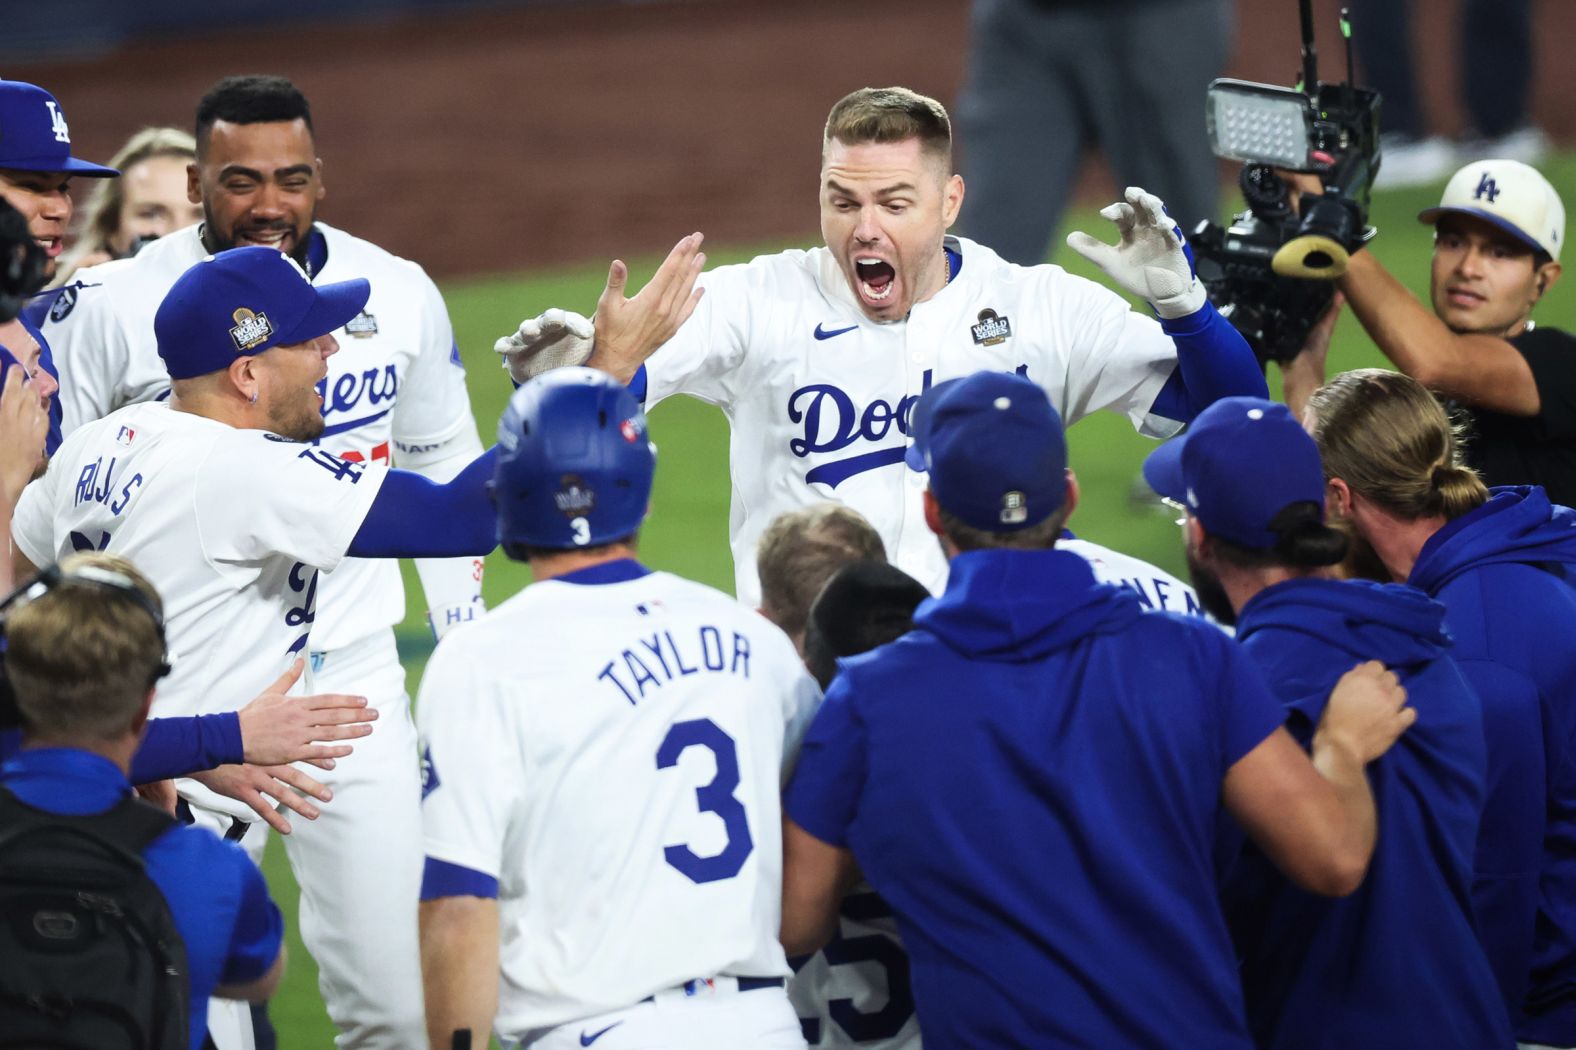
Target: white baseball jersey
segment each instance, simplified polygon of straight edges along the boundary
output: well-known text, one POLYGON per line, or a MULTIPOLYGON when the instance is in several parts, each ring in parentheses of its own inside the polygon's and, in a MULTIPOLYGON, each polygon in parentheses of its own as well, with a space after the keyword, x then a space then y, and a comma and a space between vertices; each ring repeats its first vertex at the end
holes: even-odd
MULTIPOLYGON (((328 255, 312 279, 321 284, 366 277, 372 290, 365 311, 335 334, 341 349, 327 361, 328 375, 321 388, 326 429, 316 445, 351 462, 395 463, 445 482, 482 451, 449 321, 439 290, 419 266, 332 227, 319 223, 328 255)), ((151 243, 135 256, 82 270, 54 305, 44 326, 60 375, 65 434, 124 405, 164 395, 170 381, 157 351, 153 322, 159 304, 181 274, 208 254, 199 237, 200 226, 191 226, 151 243)), ((312 635, 312 650, 335 650, 403 620, 405 598, 396 560, 348 558, 333 574, 324 576, 319 601, 319 625, 312 635)), ((429 607, 436 609, 471 601, 479 594, 481 559, 418 559, 429 607)))
POLYGON ((646 364, 647 405, 681 392, 720 406, 729 418, 732 491, 730 531, 739 599, 759 604, 753 551, 766 524, 783 511, 832 498, 861 512, 879 531, 892 561, 935 591, 945 578, 945 562, 923 519, 921 496, 927 480, 903 465, 910 410, 921 393, 942 381, 990 369, 1021 373, 1045 389, 1067 425, 1100 408, 1124 412, 1144 434, 1169 437, 1181 424, 1149 413, 1154 400, 1176 366, 1176 347, 1156 321, 1135 312, 1116 293, 1051 265, 1021 267, 966 239, 949 237, 946 242, 962 256, 954 280, 898 323, 878 324, 864 317, 829 249, 794 250, 707 272, 699 281, 707 289, 694 314, 646 364))
POLYGON ((498 880, 502 970, 496 1031, 506 1044, 579 1019, 634 1005, 649 994, 713 975, 772 977, 790 973, 780 945, 781 841, 779 797, 782 775, 820 696, 785 635, 761 616, 721 593, 665 572, 614 582, 540 582, 442 640, 424 674, 417 707, 427 779, 423 809, 427 857, 498 880))
POLYGON ((1063 537, 1056 542, 1057 548, 1077 554, 1090 564, 1096 578, 1101 582, 1128 588, 1136 594, 1145 608, 1201 617, 1206 615, 1192 587, 1150 563, 1081 538, 1063 537))
MULTIPOLYGON (((72 432, 54 456, 45 475, 24 489, 11 526, 18 549, 40 567, 78 550, 107 550, 130 558, 162 595, 173 674, 159 683, 152 713, 159 717, 234 710, 268 686, 304 648, 315 617, 319 574, 338 566, 388 473, 384 465, 347 463, 318 448, 281 439, 260 430, 242 430, 156 402, 129 406, 72 432)), ((226 800, 213 807, 237 815, 253 816, 243 805, 226 800)))

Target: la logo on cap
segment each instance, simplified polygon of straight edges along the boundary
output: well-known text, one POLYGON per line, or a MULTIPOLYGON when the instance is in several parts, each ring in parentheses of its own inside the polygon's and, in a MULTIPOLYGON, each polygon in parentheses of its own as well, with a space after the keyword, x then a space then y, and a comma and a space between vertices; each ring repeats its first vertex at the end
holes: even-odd
POLYGON ((243 307, 233 311, 232 317, 238 323, 230 331, 230 336, 236 347, 238 353, 245 353, 260 345, 273 336, 274 331, 266 315, 243 307))
POLYGON ((51 127, 55 140, 62 143, 70 144, 69 129, 64 115, 55 100, 46 100, 45 104, 50 113, 51 127))

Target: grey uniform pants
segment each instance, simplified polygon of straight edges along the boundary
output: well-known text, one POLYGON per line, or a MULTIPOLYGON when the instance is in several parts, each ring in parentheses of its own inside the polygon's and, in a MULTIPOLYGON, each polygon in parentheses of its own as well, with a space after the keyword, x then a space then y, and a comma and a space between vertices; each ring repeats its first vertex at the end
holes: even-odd
POLYGON ((967 78, 958 109, 961 162, 966 184, 961 231, 1016 263, 1044 262, 1086 151, 1098 147, 1107 158, 1119 186, 1139 185, 1161 197, 1184 230, 1216 214, 1220 169, 1209 148, 1204 118, 1206 85, 1223 69, 1230 44, 1231 0, 973 0, 967 78))

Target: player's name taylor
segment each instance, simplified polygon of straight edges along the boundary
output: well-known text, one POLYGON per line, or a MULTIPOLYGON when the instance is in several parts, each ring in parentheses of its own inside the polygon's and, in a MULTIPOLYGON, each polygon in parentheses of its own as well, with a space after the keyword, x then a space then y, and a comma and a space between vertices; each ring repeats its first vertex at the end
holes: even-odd
POLYGON ((649 692, 673 681, 701 673, 727 673, 749 678, 750 643, 748 637, 736 631, 725 631, 711 625, 701 625, 691 633, 681 629, 677 640, 672 631, 663 630, 638 638, 633 646, 624 648, 603 667, 596 678, 617 690, 621 698, 632 705, 638 704, 649 692))

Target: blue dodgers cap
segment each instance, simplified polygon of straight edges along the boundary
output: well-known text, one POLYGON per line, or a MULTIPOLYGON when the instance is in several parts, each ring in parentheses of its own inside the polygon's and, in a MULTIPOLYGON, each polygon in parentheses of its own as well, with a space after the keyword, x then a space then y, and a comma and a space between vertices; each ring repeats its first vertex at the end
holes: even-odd
POLYGON ((299 344, 332 332, 359 314, 369 299, 370 287, 366 278, 316 286, 296 263, 276 249, 250 245, 209 256, 186 270, 161 302, 154 319, 157 348, 172 379, 185 379, 225 369, 238 356, 260 354, 274 346, 299 344))
POLYGON ((20 81, 0 80, 0 169, 68 173, 84 177, 113 177, 121 174, 115 169, 71 157, 69 130, 64 113, 56 99, 42 88, 20 81))
POLYGON ((1160 446, 1146 458, 1142 471, 1147 482, 1158 494, 1185 506, 1210 533, 1252 549, 1267 550, 1276 546, 1280 536, 1269 527, 1278 514, 1294 502, 1315 502, 1322 510, 1325 485, 1321 460, 1315 442, 1284 405, 1257 397, 1230 397, 1215 402, 1195 419, 1185 434, 1160 446))
POLYGON ((942 507, 969 526, 991 532, 1016 532, 1045 520, 1062 505, 1066 489, 1067 449, 1062 421, 1043 390, 1029 380, 1010 373, 981 372, 965 378, 946 381, 930 389, 913 407, 909 429, 915 440, 904 458, 912 469, 930 472, 930 487, 942 507))

